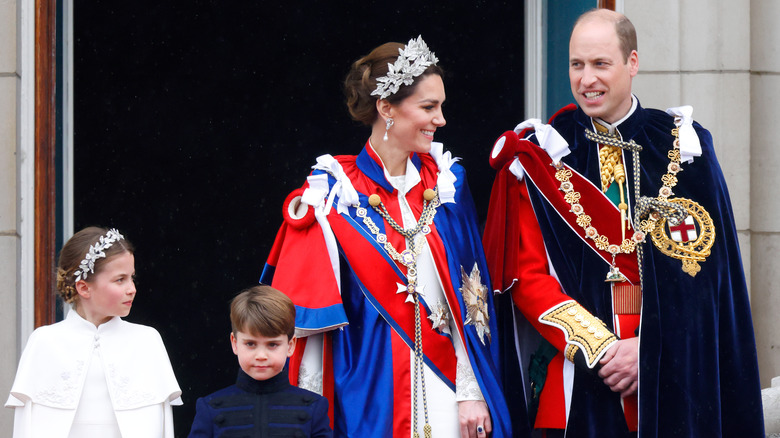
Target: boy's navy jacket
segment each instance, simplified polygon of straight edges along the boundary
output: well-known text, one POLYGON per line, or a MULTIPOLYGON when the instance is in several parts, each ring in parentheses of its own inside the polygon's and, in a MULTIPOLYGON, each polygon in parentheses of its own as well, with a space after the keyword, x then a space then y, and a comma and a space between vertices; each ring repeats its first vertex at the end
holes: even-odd
POLYGON ((327 399, 315 393, 293 386, 289 383, 287 367, 282 372, 270 379, 263 381, 254 380, 239 368, 236 384, 197 400, 196 412, 189 438, 294 437, 333 437, 329 422, 327 399))

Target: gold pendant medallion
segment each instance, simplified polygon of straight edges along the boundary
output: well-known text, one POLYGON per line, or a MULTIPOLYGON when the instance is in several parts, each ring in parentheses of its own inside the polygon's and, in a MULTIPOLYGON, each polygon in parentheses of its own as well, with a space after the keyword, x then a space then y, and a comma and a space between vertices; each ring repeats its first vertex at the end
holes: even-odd
POLYGON ((682 270, 693 277, 702 269, 698 262, 704 262, 709 255, 715 239, 715 227, 709 214, 700 204, 685 198, 667 199, 684 207, 688 215, 683 223, 675 225, 668 224, 666 218, 659 218, 654 230, 650 233, 654 245, 664 254, 682 261, 682 270))
POLYGON ((621 273, 618 267, 614 263, 610 267, 610 269, 605 278, 605 282, 610 283, 617 283, 624 282, 628 279, 621 273))

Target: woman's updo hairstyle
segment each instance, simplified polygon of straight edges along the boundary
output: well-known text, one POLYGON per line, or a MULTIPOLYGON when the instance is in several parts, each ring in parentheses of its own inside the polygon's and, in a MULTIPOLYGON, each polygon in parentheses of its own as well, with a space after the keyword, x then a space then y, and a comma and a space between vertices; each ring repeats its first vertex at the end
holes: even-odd
MULTIPOLYGON (((66 243, 60 251, 57 270, 57 282, 56 287, 63 300, 67 303, 72 303, 77 300, 78 294, 75 287, 76 277, 75 273, 89 252, 91 246, 99 242, 101 237, 107 234, 109 230, 98 227, 88 227, 73 235, 66 243)), ((96 259, 94 265, 94 273, 89 273, 85 281, 90 282, 94 277, 113 256, 126 252, 133 253, 135 247, 126 239, 120 239, 104 250, 106 257, 96 259)))
MULTIPOLYGON (((390 42, 381 45, 374 49, 367 55, 359 59, 353 63, 344 82, 344 90, 346 97, 346 101, 351 117, 355 120, 369 126, 373 124, 378 116, 375 104, 379 97, 370 95, 377 87, 377 79, 387 75, 389 69, 387 64, 394 64, 399 55, 399 49, 404 49, 404 44, 394 42, 390 42)), ((431 74, 443 75, 443 69, 437 65, 430 65, 420 76, 416 77, 414 83, 408 86, 402 84, 397 92, 386 97, 386 100, 392 104, 396 104, 413 94, 420 79, 431 74)))

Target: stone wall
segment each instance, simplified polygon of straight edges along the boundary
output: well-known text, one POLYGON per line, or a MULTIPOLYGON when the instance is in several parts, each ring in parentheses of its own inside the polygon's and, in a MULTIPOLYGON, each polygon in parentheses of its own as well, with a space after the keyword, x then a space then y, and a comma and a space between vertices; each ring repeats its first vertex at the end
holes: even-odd
POLYGON ((752 303, 762 381, 764 387, 768 386, 772 377, 780 375, 780 345, 777 338, 780 333, 777 314, 780 310, 780 258, 777 253, 780 248, 780 201, 775 188, 780 181, 780 148, 777 141, 778 131, 778 111, 776 106, 780 99, 780 32, 776 23, 780 15, 780 2, 769 0, 752 0, 750 4, 750 51, 751 56, 750 95, 751 130, 748 136, 751 146, 751 229, 753 238, 752 251, 752 303))
MULTIPOLYGON (((19 102, 21 79, 18 60, 19 46, 19 18, 18 3, 14 0, 0 0, 0 347, 4 353, 0 357, 0 397, 4 405, 15 374, 19 348, 18 343, 19 287, 20 235, 18 226, 19 222, 18 159, 19 102)), ((0 409, 0 436, 11 436, 11 429, 13 418, 13 411, 9 409, 0 409)))

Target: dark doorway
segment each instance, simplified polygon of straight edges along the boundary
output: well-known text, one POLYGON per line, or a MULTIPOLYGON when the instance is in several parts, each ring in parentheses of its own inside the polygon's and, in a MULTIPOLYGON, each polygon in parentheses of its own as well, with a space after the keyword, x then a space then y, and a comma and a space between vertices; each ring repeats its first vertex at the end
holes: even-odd
POLYGON ((281 208, 285 195, 302 184, 318 154, 357 154, 367 138, 368 130, 350 120, 341 95, 341 82, 351 62, 386 40, 404 42, 421 34, 447 70, 445 115, 449 124, 436 135, 454 155, 462 157, 480 215, 484 219, 493 174, 486 161, 493 142, 504 130, 513 128, 523 117, 523 1, 495 1, 423 3, 346 1, 276 2, 122 2, 97 0, 75 3, 75 228, 97 225, 117 227, 137 246, 138 299, 128 319, 160 330, 184 394, 185 406, 174 409, 177 436, 187 436, 193 416, 196 398, 233 383, 238 366, 229 346, 228 301, 240 290, 257 282, 281 220, 281 208))

